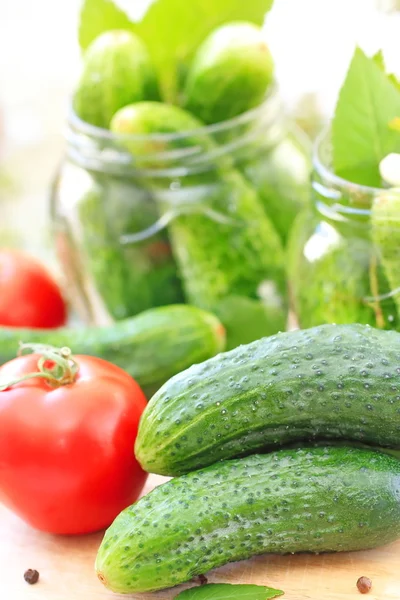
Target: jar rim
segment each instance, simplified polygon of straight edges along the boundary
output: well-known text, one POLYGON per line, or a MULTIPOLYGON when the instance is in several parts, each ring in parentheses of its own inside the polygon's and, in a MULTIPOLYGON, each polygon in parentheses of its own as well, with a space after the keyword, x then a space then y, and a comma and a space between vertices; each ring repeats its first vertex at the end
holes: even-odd
POLYGON ((335 174, 333 170, 321 159, 321 152, 323 145, 330 141, 331 129, 330 123, 319 133, 314 142, 313 146, 312 159, 313 167, 326 183, 330 183, 333 187, 342 188, 350 188, 355 192, 359 192, 368 195, 375 195, 380 193, 387 188, 369 186, 356 183, 339 176, 335 174))
MULTIPOLYGON (((275 101, 280 108, 281 104, 277 85, 275 81, 271 86, 262 102, 255 107, 231 119, 189 130, 176 133, 129 134, 125 133, 116 134, 108 129, 99 127, 86 122, 79 117, 75 112, 70 101, 67 119, 68 126, 82 134, 101 141, 116 141, 121 140, 135 142, 150 141, 169 142, 197 135, 203 135, 214 134, 226 131, 250 122, 256 119, 261 114, 265 115, 264 111, 266 107, 275 101)), ((274 122, 275 114, 271 114, 271 122, 274 122)))

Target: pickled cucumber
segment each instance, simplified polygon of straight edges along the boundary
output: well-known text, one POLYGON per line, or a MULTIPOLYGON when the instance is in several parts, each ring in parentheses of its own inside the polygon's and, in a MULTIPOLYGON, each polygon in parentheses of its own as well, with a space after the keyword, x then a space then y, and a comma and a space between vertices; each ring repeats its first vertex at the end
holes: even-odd
POLYGON ((277 97, 273 87, 274 65, 261 29, 249 23, 238 22, 225 25, 214 31, 200 47, 195 57, 186 82, 184 106, 206 123, 211 124, 226 121, 262 104, 267 99, 265 106, 248 119, 233 121, 231 126, 212 132, 218 144, 233 144, 229 151, 234 158, 237 167, 251 183, 257 192, 267 213, 285 244, 291 227, 296 216, 309 202, 310 151, 306 143, 302 144, 292 131, 283 131, 277 136, 277 129, 284 129, 280 121, 282 110, 276 102, 277 97))
POLYGON ((186 299, 199 307, 211 309, 222 319, 228 333, 228 348, 248 339, 251 322, 255 336, 271 334, 286 327, 286 286, 283 249, 278 235, 254 189, 233 166, 232 157, 221 154, 219 146, 202 130, 203 124, 181 108, 154 102, 142 102, 123 109, 112 118, 111 129, 114 133, 147 134, 143 141, 128 138, 120 140, 131 152, 136 163, 154 169, 146 182, 163 214, 169 216, 168 229, 174 253, 181 273, 186 299), (250 298, 257 302, 245 309, 238 298, 250 298), (226 303, 227 298, 232 299, 228 310, 226 303), (260 305, 266 308, 261 314, 260 305))
POLYGON ((349 227, 342 232, 336 223, 335 227, 326 220, 318 223, 313 212, 307 209, 297 218, 291 234, 288 251, 288 278, 293 308, 301 327, 306 328, 327 323, 345 324, 354 322, 368 324, 382 328, 394 328, 398 320, 396 308, 391 298, 379 299, 389 291, 389 285, 366 229, 365 235, 356 234, 349 227))
POLYGON ((81 243, 84 249, 85 267, 110 315, 116 319, 123 319, 153 307, 182 302, 183 296, 175 262, 173 258, 166 232, 162 231, 140 242, 125 245, 121 243, 121 236, 144 231, 156 222, 159 217, 156 205, 145 191, 130 180, 122 180, 108 175, 97 178, 97 182, 78 203, 79 217, 81 224, 81 243))

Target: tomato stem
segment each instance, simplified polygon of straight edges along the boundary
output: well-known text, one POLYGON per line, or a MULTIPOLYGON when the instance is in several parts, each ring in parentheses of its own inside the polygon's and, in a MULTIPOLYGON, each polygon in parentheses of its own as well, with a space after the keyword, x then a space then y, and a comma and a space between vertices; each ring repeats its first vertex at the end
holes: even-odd
POLYGON ((18 354, 20 357, 26 349, 40 355, 37 365, 38 371, 26 374, 9 382, 0 383, 0 391, 4 391, 17 384, 30 379, 37 378, 45 379, 49 385, 56 387, 73 383, 75 381, 79 366, 73 357, 70 349, 66 347, 58 348, 41 344, 27 344, 21 343, 18 354))

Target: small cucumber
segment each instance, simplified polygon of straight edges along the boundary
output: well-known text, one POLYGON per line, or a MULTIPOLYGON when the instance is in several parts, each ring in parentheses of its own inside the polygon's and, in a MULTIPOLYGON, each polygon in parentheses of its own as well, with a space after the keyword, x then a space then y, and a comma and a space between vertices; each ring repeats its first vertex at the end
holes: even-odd
POLYGON ((263 553, 331 552, 370 549, 393 541, 400 536, 400 461, 375 451, 350 448, 323 447, 288 450, 223 462, 169 481, 120 514, 108 530, 97 555, 96 568, 99 579, 111 590, 122 593, 151 591, 174 586, 216 567, 263 553))
POLYGON ((343 228, 336 223, 319 219, 311 210, 306 210, 299 214, 291 231, 287 255, 287 269, 293 307, 300 327, 306 328, 327 323, 343 324, 348 323, 361 323, 387 329, 396 329, 398 325, 398 315, 393 298, 388 297, 389 287, 385 272, 368 235, 363 236, 352 227, 343 228))
POLYGON ((250 453, 261 449, 298 441, 321 439, 345 439, 383 447, 400 448, 400 333, 355 325, 325 325, 306 330, 293 331, 266 338, 221 354, 174 377, 152 398, 143 415, 136 444, 136 455, 145 470, 165 475, 178 475, 225 459, 250 453))
MULTIPOLYGON (((115 319, 125 319, 150 308, 183 302, 183 294, 170 244, 165 229, 141 241, 123 245, 121 237, 149 229, 159 218, 157 207, 150 195, 133 180, 105 175, 106 176, 93 175, 94 182, 77 203, 78 218, 81 224, 77 238, 77 244, 81 250, 83 269, 88 275, 106 310, 115 319)), ((68 262, 69 255, 62 258, 68 262)))
POLYGON ((115 364, 129 373, 140 385, 149 398, 168 378, 193 364, 208 358, 223 350, 225 341, 224 330, 218 319, 211 314, 190 305, 172 305, 146 311, 135 317, 101 328, 66 328, 55 330, 33 330, 0 328, 0 365, 15 357, 20 340, 26 343, 38 343, 61 347, 66 345, 75 353, 98 356, 115 364))
POLYGON ((280 124, 283 112, 280 107, 277 112, 275 94, 271 94, 274 71, 273 61, 261 29, 253 24, 240 21, 226 24, 212 32, 199 48, 189 71, 184 92, 184 107, 208 124, 223 122, 259 106, 259 110, 252 115, 248 122, 238 119, 234 125, 215 130, 213 134, 218 143, 230 144, 230 152, 234 156, 236 165, 256 190, 266 212, 278 231, 284 244, 295 217, 302 208, 308 205, 310 192, 309 177, 311 167, 309 142, 301 132, 295 132, 295 127, 280 124), (264 108, 259 105, 269 96, 264 108), (276 133, 282 128, 281 139, 276 133), (271 110, 276 112, 273 120, 271 110))
POLYGON ((388 280, 390 288, 390 292, 396 304, 397 309, 400 315, 400 189, 392 189, 383 193, 376 198, 372 208, 371 218, 373 239, 388 280))
POLYGON ((260 28, 248 22, 233 22, 224 25, 213 31, 206 39, 197 51, 187 77, 184 93, 185 98, 184 107, 208 124, 214 124, 237 116, 260 104, 264 98, 267 90, 273 80, 274 66, 272 57, 260 28))
POLYGON ((227 330, 228 346, 232 347, 239 342, 249 341, 249 331, 256 328, 255 323, 259 322, 258 334, 271 334, 285 328, 287 312, 286 301, 286 280, 284 268, 284 253, 279 237, 256 192, 240 173, 234 169, 230 157, 220 155, 218 147, 202 128, 202 123, 181 108, 155 102, 141 102, 119 110, 111 122, 111 131, 121 134, 134 134, 121 139, 137 164, 148 169, 151 174, 144 182, 151 190, 160 210, 169 219, 168 230, 172 247, 180 272, 186 298, 192 304, 216 313, 221 319, 227 330), (244 311, 241 299, 252 300, 244 311))
POLYGON ((112 30, 104 33, 94 40, 85 53, 83 69, 73 100, 73 106, 76 113, 81 119, 93 125, 104 128, 108 128, 111 118, 117 110, 130 103, 146 99, 151 100, 158 99, 159 95, 156 74, 144 43, 133 33, 122 30, 112 30))

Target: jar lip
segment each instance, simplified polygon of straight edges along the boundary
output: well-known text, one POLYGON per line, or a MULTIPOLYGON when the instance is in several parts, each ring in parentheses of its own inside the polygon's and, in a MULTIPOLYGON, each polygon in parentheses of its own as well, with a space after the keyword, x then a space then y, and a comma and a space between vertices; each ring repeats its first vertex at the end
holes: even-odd
POLYGON ((313 167, 323 179, 324 181, 329 183, 338 188, 347 188, 351 187, 354 191, 358 191, 364 194, 372 195, 381 193, 385 188, 374 187, 356 183, 336 175, 331 168, 324 163, 321 158, 321 146, 328 141, 330 137, 330 125, 327 125, 318 135, 314 141, 312 159, 313 167))
MULTIPOLYGON (((127 134, 117 134, 107 129, 90 124, 82 120, 74 111, 71 100, 69 106, 67 124, 73 129, 92 138, 105 141, 112 141, 121 140, 134 142, 146 141, 150 140, 166 142, 193 136, 213 134, 231 129, 256 119, 259 114, 264 112, 266 106, 275 101, 280 105, 280 101, 277 85, 275 81, 271 86, 261 104, 233 118, 213 124, 204 126, 194 129, 176 133, 127 134)), ((274 121, 274 114, 270 120, 274 121)))

